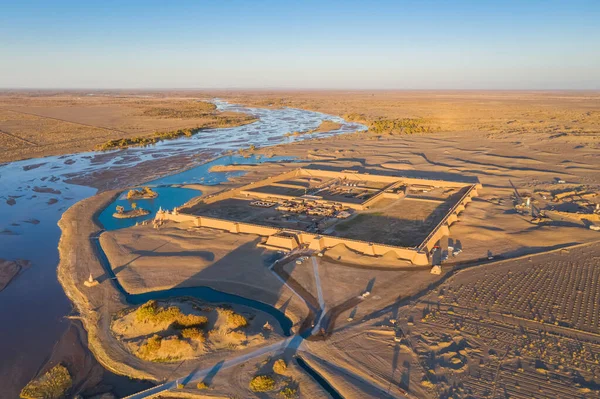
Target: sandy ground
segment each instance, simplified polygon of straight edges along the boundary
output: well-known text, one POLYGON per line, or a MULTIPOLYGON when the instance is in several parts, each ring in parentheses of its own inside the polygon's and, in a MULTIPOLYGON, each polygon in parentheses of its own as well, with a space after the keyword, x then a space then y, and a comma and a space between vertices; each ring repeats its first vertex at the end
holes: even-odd
POLYGON ((498 135, 542 133, 549 136, 560 135, 569 142, 580 142, 583 137, 592 138, 597 147, 600 136, 600 93, 592 91, 571 92, 563 91, 552 92, 494 91, 371 91, 257 91, 237 92, 227 91, 213 92, 217 96, 253 106, 274 107, 285 106, 312 110, 370 122, 379 119, 414 118, 422 120, 425 125, 441 132, 480 132, 479 137, 494 137, 498 135))
POLYGON ((280 391, 287 386, 296 389, 296 398, 323 398, 328 397, 327 393, 307 374, 297 364, 293 357, 298 353, 294 351, 285 351, 269 356, 263 356, 238 366, 216 372, 213 376, 208 377, 204 381, 210 388, 206 390, 198 390, 195 383, 186 384, 184 389, 175 391, 163 397, 168 398, 178 398, 191 397, 185 395, 207 395, 199 397, 222 398, 282 398, 280 391), (253 392, 248 389, 249 383, 255 375, 272 375, 276 382, 276 386, 272 391, 264 392, 253 392), (279 375, 273 371, 274 361, 282 359, 288 364, 285 373, 279 375))
POLYGON ((126 290, 131 293, 142 293, 173 288, 200 286, 207 286, 273 305, 284 310, 294 322, 300 323, 306 315, 306 308, 268 269, 273 253, 256 246, 262 238, 252 235, 239 235, 211 229, 194 227, 186 224, 169 223, 157 230, 153 229, 150 225, 134 227, 103 233, 100 240, 115 273, 126 290))
POLYGON ((229 125, 231 126, 247 122, 249 116, 229 112, 225 113, 213 112, 191 112, 198 100, 210 100, 210 96, 198 93, 200 97, 190 96, 179 96, 175 93, 169 96, 157 93, 141 96, 137 94, 96 93, 92 95, 76 92, 35 94, 19 92, 0 92, 0 143, 3 149, 0 153, 0 162, 52 155, 56 155, 93 150, 95 146, 109 140, 148 135, 158 132, 166 132, 183 128, 210 127, 229 125))
MULTIPOLYGON (((549 190, 560 179, 598 191, 600 187, 600 151, 598 144, 598 96, 594 93, 466 93, 417 94, 411 99, 402 94, 375 95, 371 102, 364 92, 336 101, 302 93, 285 104, 339 114, 361 111, 367 119, 379 117, 421 117, 441 126, 440 132, 407 136, 361 133, 261 149, 258 154, 294 156, 313 164, 367 170, 395 170, 401 175, 445 179, 478 178, 484 188, 450 228, 450 241, 463 250, 443 266, 444 276, 432 276, 426 271, 385 270, 373 260, 373 269, 350 267, 335 256, 318 260, 325 303, 335 309, 352 300, 374 280, 371 296, 345 309, 331 326, 326 340, 306 342, 309 353, 302 356, 346 397, 395 397, 406 391, 414 397, 516 397, 598 397, 597 303, 596 268, 599 233, 577 223, 554 222, 538 225, 513 210, 514 191, 549 190), (509 257, 542 252, 579 243, 594 243, 587 246, 498 262, 456 271, 488 255, 509 257)), ((193 281, 243 289, 244 294, 275 298, 278 283, 267 279, 261 252, 253 248, 255 237, 234 236, 238 243, 220 233, 168 226, 159 232, 143 226, 103 235, 102 242, 118 270, 119 279, 140 292, 193 281), (175 264, 182 274, 166 273, 157 266, 166 262, 175 264), (194 262, 186 261, 186 251, 194 262), (244 264, 243 273, 235 267, 244 264)), ((61 220, 62 231, 60 276, 70 297, 76 299, 90 329, 90 345, 102 362, 130 375, 161 376, 169 369, 163 365, 139 363, 111 343, 105 319, 125 307, 109 284, 101 283, 96 292, 83 294, 75 283, 86 278, 88 271, 76 267, 73 258, 100 274, 87 236, 98 228, 90 220, 94 211, 111 198, 110 192, 75 205, 61 220)), ((310 296, 317 295, 312 265, 287 266, 287 272, 310 296)), ((273 165, 244 166, 248 173, 221 186, 227 188, 258 180, 274 173, 273 165)), ((223 392, 236 392, 247 398, 248 373, 236 387, 226 388, 237 375, 230 369, 217 374, 214 382, 223 377, 223 392)), ((130 178, 142 180, 150 169, 131 172, 130 178)), ((278 164, 277 173, 303 164, 278 164)), ((266 98, 247 96, 253 105, 266 98)), ((256 367, 246 363, 239 369, 250 370, 256 367)))

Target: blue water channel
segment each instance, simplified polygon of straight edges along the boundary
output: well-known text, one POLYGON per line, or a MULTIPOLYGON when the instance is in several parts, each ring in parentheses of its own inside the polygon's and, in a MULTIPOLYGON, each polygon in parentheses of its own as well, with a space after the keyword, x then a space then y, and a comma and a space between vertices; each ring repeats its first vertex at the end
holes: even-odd
MULTIPOLYGON (((170 186, 174 185, 193 184, 216 185, 226 181, 231 177, 243 175, 245 171, 221 172, 210 172, 211 167, 217 165, 253 164, 267 162, 291 161, 289 157, 258 158, 254 156, 246 158, 239 156, 231 155, 218 158, 210 162, 180 173, 162 178, 148 183, 143 186, 150 186, 158 193, 158 197, 151 199, 126 200, 126 190, 100 213, 98 220, 105 230, 114 230, 134 226, 137 222, 153 218, 159 208, 170 210, 202 194, 199 190, 170 186), (112 216, 118 204, 130 210, 132 201, 136 203, 138 207, 149 210, 150 214, 140 218, 118 219, 112 216)), ((165 299, 175 297, 192 297, 208 302, 242 305, 268 314, 275 318, 280 325, 284 335, 290 336, 293 323, 284 313, 274 307, 261 302, 216 290, 206 286, 177 288, 140 294, 130 294, 121 285, 115 275, 109 261, 100 245, 99 240, 95 239, 97 254, 107 274, 115 286, 126 298, 127 302, 133 305, 141 304, 153 299, 165 299)))

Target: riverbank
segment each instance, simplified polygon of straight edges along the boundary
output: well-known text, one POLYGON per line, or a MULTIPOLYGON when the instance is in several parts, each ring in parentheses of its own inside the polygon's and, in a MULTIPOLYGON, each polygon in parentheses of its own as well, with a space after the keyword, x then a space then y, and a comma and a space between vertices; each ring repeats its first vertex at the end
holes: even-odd
MULTIPOLYGON (((110 327, 114 315, 121 313, 132 306, 116 284, 123 282, 125 287, 133 290, 138 295, 147 294, 149 298, 160 290, 163 294, 173 288, 183 288, 181 282, 160 280, 160 287, 143 281, 143 289, 134 289, 127 282, 125 269, 123 276, 116 270, 118 281, 106 272, 101 260, 102 254, 98 254, 98 238, 105 243, 105 234, 100 234, 102 229, 97 220, 97 215, 121 193, 115 191, 108 191, 79 202, 65 212, 59 223, 62 233, 59 246, 60 260, 58 271, 59 279, 67 295, 75 306, 88 333, 88 340, 90 349, 102 365, 112 372, 129 376, 133 378, 158 381, 172 374, 175 370, 183 375, 192 371, 197 363, 194 359, 182 363, 159 363, 143 361, 130 353, 111 332, 110 327), (94 287, 86 287, 82 284, 90 274, 100 283, 94 287)), ((246 284, 238 284, 211 278, 203 278, 189 281, 186 287, 196 287, 200 285, 217 289, 258 301, 275 301, 272 306, 280 308, 292 319, 297 328, 307 315, 306 310, 300 311, 298 299, 290 299, 293 295, 290 291, 274 297, 272 295, 265 297, 265 291, 257 286, 252 289, 246 284)), ((221 351, 202 356, 203 362, 216 363, 228 355, 228 351, 221 351)), ((135 231, 148 226, 131 227, 117 232, 135 231)), ((163 266, 162 270, 173 276, 177 275, 163 266)), ((186 293, 173 292, 173 296, 180 296, 186 293)), ((276 320, 270 320, 269 324, 277 326, 276 320)), ((234 353, 244 354, 245 350, 239 350, 234 353)), ((114 258, 109 248, 109 258, 114 258)), ((259 345, 269 344, 269 340, 259 345)))
MULTIPOLYGON (((249 113, 258 117, 259 122, 241 127, 215 130, 215 134, 201 134, 188 138, 165 141, 149 147, 139 147, 105 153, 78 153, 0 164, 3 193, 10 201, 0 203, 0 229, 7 244, 0 251, 0 257, 7 259, 31 259, 33 268, 12 281, 10 286, 1 293, 4 306, 0 308, 0 322, 5 326, 3 332, 7 338, 2 346, 3 361, 0 367, 0 382, 6 395, 16 396, 21 388, 35 375, 69 324, 64 317, 70 313, 72 306, 56 276, 56 266, 59 262, 58 246, 61 230, 56 226, 64 211, 77 202, 96 193, 95 187, 102 191, 135 186, 141 181, 153 180, 166 175, 177 178, 161 183, 178 185, 195 184, 208 185, 217 183, 231 174, 217 173, 204 180, 196 177, 198 173, 203 176, 207 173, 200 167, 193 175, 177 173, 199 165, 218 154, 234 154, 239 149, 247 149, 249 143, 259 146, 303 139, 284 137, 284 133, 295 129, 306 130, 318 126, 327 115, 291 109, 281 110, 250 109, 219 102, 218 107, 225 111, 249 113), (36 247, 35 254, 27 252, 36 247), (38 304, 44 302, 43 310, 38 304)), ((145 209, 153 210, 152 203, 159 203, 170 209, 180 203, 168 204, 159 198, 152 200, 139 200, 145 209)), ((108 214, 113 224, 127 225, 136 219, 112 219, 113 206, 108 214)), ((249 156, 239 161, 235 156, 226 157, 222 162, 256 162, 249 156)), ((344 124, 341 131, 322 134, 339 134, 356 129, 355 124, 344 124)), ((62 108, 70 110, 78 104, 68 103, 62 108)), ((126 392, 124 379, 116 382, 126 392)))

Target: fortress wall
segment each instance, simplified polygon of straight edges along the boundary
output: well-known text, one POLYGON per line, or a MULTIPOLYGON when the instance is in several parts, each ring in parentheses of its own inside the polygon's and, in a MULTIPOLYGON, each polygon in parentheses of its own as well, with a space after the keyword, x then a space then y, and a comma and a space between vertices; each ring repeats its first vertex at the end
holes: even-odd
POLYGON ((267 238, 266 245, 270 246, 287 249, 291 250, 298 247, 298 243, 294 237, 288 236, 284 236, 272 235, 267 238))
POLYGON ((384 197, 385 191, 380 191, 379 193, 373 196, 361 204, 361 209, 365 209, 379 200, 384 197))
MULTIPOLYGON (((194 215, 166 213, 156 216, 164 220, 172 220, 178 222, 194 221, 197 226, 214 228, 235 233, 241 233, 254 234, 268 237, 268 243, 277 247, 293 249, 297 246, 295 239, 283 236, 273 237, 277 233, 284 230, 296 235, 299 244, 306 244, 309 248, 319 251, 339 244, 343 244, 352 250, 366 255, 381 256, 392 251, 400 258, 411 261, 415 265, 429 265, 428 254, 438 240, 449 233, 449 225, 458 220, 458 215, 477 194, 477 189, 481 188, 481 184, 471 185, 460 201, 451 208, 448 213, 436 227, 427 237, 418 248, 404 248, 337 237, 320 235, 294 230, 271 227, 194 215)), ((334 178, 347 177, 381 182, 385 181, 393 184, 423 184, 423 179, 411 179, 388 176, 363 175, 344 172, 319 171, 311 175, 310 170, 301 169, 296 169, 265 180, 221 193, 209 198, 204 202, 211 203, 239 195, 247 189, 271 184, 274 181, 296 177, 300 175, 320 177, 326 176, 334 178)), ((404 193, 393 194, 382 191, 362 204, 354 204, 359 207, 372 203, 381 198, 400 198, 404 193)), ((434 180, 427 180, 428 184, 444 187, 466 186, 462 183, 450 182, 434 180)), ((263 194, 264 198, 274 195, 263 194)))
POLYGON ((406 248, 391 246, 363 241, 337 237, 307 233, 303 232, 298 233, 300 243, 308 245, 310 249, 318 251, 333 247, 339 244, 343 244, 351 250, 371 256, 381 256, 391 251, 395 253, 398 258, 411 261, 416 265, 428 265, 428 259, 426 254, 420 254, 415 248, 406 248))
POLYGON ((463 196, 460 201, 454 205, 431 233, 427 236, 423 242, 418 248, 424 252, 429 253, 435 245, 435 243, 443 237, 449 235, 449 226, 458 220, 458 215, 465 209, 467 204, 472 201, 472 198, 478 195, 478 189, 482 187, 480 183, 472 186, 463 196))
POLYGON ((273 246, 291 250, 295 248, 300 244, 304 244, 317 251, 333 247, 339 244, 343 244, 352 250, 366 255, 375 256, 381 256, 392 251, 401 259, 409 260, 416 265, 428 265, 427 255, 420 253, 416 248, 407 248, 397 247, 351 239, 320 235, 294 230, 284 230, 296 235, 298 242, 292 237, 274 236, 283 229, 246 223, 230 221, 202 216, 200 217, 187 214, 182 214, 164 213, 159 218, 163 220, 169 220, 177 222, 186 222, 193 221, 197 226, 202 227, 213 228, 234 233, 240 233, 253 234, 261 236, 268 236, 267 244, 273 246))
POLYGON ((421 178, 411 178, 400 176, 376 175, 360 173, 343 172, 322 170, 300 169, 299 171, 301 175, 317 177, 344 178, 377 182, 394 183, 400 180, 406 184, 411 184, 430 185, 442 187, 463 187, 468 186, 472 183, 468 183, 440 180, 421 178))
POLYGON ((246 190, 243 190, 239 192, 240 197, 241 196, 249 196, 256 197, 262 199, 274 198, 285 199, 291 200, 298 197, 280 194, 272 194, 246 190))
POLYGON ((277 233, 282 230, 274 227, 263 226, 245 223, 239 223, 239 232, 241 233, 256 234, 262 236, 270 236, 277 233))
MULTIPOLYGON (((254 182, 237 188, 231 189, 221 193, 216 194, 212 196, 205 198, 203 202, 209 204, 231 198, 241 194, 243 190, 244 191, 255 188, 264 186, 271 185, 274 181, 295 178, 298 174, 298 169, 295 169, 276 176, 272 176, 258 182, 254 182)), ((253 196, 257 193, 252 193, 253 196)), ((272 197, 275 195, 269 195, 272 197)))
POLYGON ((157 219, 158 218, 161 220, 169 220, 174 221, 179 223, 188 222, 195 222, 196 217, 192 215, 184 214, 180 213, 176 214, 170 213, 163 213, 161 216, 157 215, 157 219))

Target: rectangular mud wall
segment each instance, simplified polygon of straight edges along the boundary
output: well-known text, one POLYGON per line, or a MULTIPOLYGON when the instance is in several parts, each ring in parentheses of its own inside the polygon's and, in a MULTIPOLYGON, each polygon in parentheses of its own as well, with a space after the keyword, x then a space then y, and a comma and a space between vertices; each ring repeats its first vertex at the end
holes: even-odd
POLYGON ((478 194, 477 190, 481 188, 480 184, 472 186, 465 194, 458 203, 454 205, 448 213, 430 234, 425 239, 418 248, 422 251, 429 253, 440 239, 450 234, 449 230, 449 226, 453 223, 458 220, 459 213, 463 211, 468 203, 472 201, 472 198, 477 196, 478 194))
POLYGON ((409 185, 413 184, 428 185, 443 187, 463 187, 471 185, 471 183, 428 179, 422 178, 410 178, 399 175, 394 176, 382 175, 375 175, 360 173, 342 172, 321 170, 299 169, 299 176, 324 177, 357 179, 374 182, 379 182, 392 184, 400 180, 404 183, 409 185))

